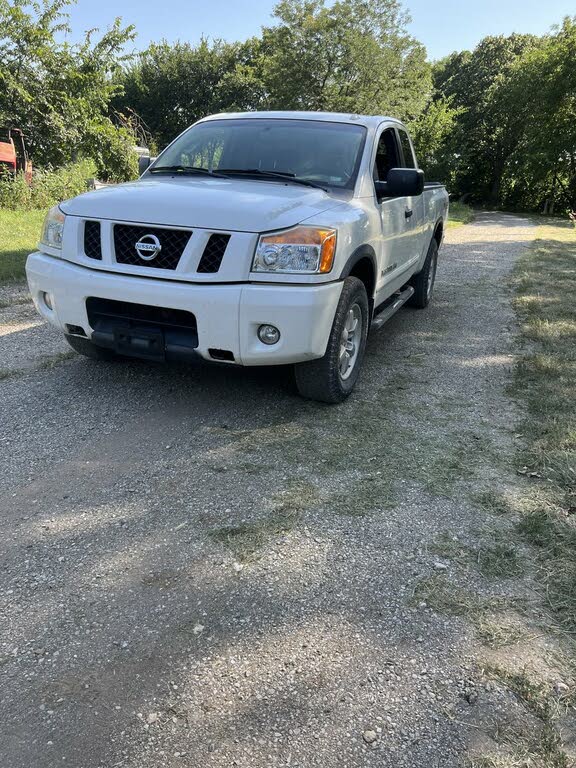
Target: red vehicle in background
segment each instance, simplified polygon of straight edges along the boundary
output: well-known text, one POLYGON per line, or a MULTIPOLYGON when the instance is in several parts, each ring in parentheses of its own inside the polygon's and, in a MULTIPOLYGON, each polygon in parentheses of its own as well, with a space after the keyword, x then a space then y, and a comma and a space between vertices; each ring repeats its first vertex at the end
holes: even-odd
POLYGON ((17 128, 12 128, 4 129, 0 128, 0 172, 5 169, 11 174, 15 176, 17 172, 22 171, 28 184, 32 182, 32 163, 28 155, 22 130, 17 128))

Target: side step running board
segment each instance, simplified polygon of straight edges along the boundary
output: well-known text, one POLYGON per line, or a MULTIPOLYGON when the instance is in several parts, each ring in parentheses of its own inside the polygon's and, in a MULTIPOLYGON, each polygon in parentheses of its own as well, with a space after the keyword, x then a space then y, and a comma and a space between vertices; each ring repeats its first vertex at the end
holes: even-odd
POLYGON ((412 286, 408 286, 399 293, 393 296, 374 317, 370 326, 371 330, 378 330, 403 306, 414 293, 414 289, 412 286))

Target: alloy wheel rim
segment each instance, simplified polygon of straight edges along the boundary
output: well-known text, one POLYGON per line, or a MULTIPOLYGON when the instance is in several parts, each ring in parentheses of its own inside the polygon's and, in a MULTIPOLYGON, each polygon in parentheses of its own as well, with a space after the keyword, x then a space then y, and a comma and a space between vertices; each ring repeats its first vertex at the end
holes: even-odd
POLYGON ((345 380, 349 378, 353 371, 357 360, 361 342, 362 326, 362 312, 359 305, 355 302, 348 311, 341 336, 339 354, 338 368, 341 379, 345 380))

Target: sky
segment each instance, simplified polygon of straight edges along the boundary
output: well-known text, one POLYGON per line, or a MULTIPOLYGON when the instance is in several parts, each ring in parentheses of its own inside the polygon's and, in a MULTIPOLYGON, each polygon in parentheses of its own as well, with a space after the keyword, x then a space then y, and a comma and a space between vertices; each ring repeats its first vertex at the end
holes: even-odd
MULTIPOLYGON (((181 39, 194 43, 203 35, 212 38, 221 38, 231 41, 244 39, 258 33, 261 26, 272 24, 272 10, 277 0, 162 0, 158 3, 144 0, 79 0, 71 9, 72 41, 76 41, 84 30, 94 27, 104 28, 117 16, 121 16, 125 23, 135 24, 138 32, 136 47, 143 50, 152 41, 181 39)), ((455 50, 472 49, 485 35, 520 33, 544 34, 554 24, 559 24, 564 16, 576 14, 575 0, 482 0, 478 2, 463 0, 404 0, 403 4, 412 16, 411 33, 426 45, 430 59, 439 59, 455 50)))

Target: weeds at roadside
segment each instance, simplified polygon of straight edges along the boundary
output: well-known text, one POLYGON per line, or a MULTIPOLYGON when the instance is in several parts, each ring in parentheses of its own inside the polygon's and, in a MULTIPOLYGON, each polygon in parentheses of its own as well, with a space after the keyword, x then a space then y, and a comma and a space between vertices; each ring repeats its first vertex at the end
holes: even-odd
POLYGON ((456 201, 450 203, 449 218, 447 224, 447 228, 454 228, 472 222, 474 218, 474 212, 472 208, 464 203, 456 201))
POLYGON ((497 665, 488 665, 483 670, 484 676, 513 694, 518 703, 532 719, 533 724, 521 730, 517 728, 497 728, 492 738, 504 749, 496 754, 477 757, 469 761, 469 768, 569 768, 572 764, 563 748, 562 740, 556 725, 556 719, 572 707, 573 702, 563 699, 554 693, 549 683, 533 679, 527 670, 511 672, 497 665))
POLYGON ((521 565, 519 556, 517 552, 517 548, 514 545, 498 542, 491 546, 482 547, 478 550, 477 557, 479 570, 484 576, 496 578, 508 578, 519 575, 521 571, 521 565))

